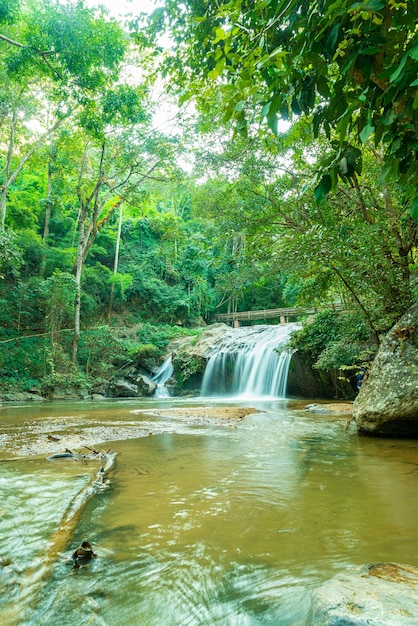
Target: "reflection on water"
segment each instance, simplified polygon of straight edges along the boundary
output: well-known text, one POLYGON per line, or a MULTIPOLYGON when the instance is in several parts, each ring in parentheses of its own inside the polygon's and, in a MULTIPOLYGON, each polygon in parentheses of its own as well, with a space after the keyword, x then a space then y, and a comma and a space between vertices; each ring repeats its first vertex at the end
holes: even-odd
MULTIPOLYGON (((258 625, 305 626, 309 623, 310 591, 336 573, 366 562, 393 561, 418 564, 418 555, 417 442, 367 439, 343 433, 344 417, 305 414, 293 403, 280 402, 260 405, 268 411, 245 418, 237 428, 214 426, 192 428, 180 434, 163 430, 161 435, 111 444, 119 454, 111 490, 93 499, 83 514, 77 533, 31 609, 19 618, 18 624, 88 624, 164 626, 192 625, 253 626, 258 625), (100 558, 78 571, 72 571, 64 560, 83 537, 91 540, 100 558)), ((0 557, 10 557, 10 545, 15 568, 11 595, 6 591, 1 600, 0 613, 19 614, 19 577, 29 562, 40 555, 32 545, 47 539, 62 510, 88 471, 68 462, 58 465, 41 461, 1 463, 0 557)), ((99 408, 100 416, 83 406, 84 419, 133 420, 132 405, 108 404, 99 408)), ((175 422, 156 417, 153 428, 156 433, 168 423, 175 432, 175 422)))

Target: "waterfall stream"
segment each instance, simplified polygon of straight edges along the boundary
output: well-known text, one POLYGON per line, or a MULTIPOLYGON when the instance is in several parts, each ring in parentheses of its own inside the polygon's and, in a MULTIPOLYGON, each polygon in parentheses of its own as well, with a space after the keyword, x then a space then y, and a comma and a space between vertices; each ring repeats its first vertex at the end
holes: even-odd
POLYGON ((249 397, 265 397, 284 398, 286 393, 287 376, 292 353, 286 349, 290 333, 300 327, 298 324, 282 324, 277 326, 263 325, 231 329, 222 336, 214 345, 208 360, 202 383, 201 396, 218 395, 235 395, 249 397))
POLYGON ((171 354, 162 364, 152 380, 157 386, 155 393, 155 397, 166 397, 170 396, 170 394, 166 384, 173 375, 174 371, 172 363, 172 359, 171 354))

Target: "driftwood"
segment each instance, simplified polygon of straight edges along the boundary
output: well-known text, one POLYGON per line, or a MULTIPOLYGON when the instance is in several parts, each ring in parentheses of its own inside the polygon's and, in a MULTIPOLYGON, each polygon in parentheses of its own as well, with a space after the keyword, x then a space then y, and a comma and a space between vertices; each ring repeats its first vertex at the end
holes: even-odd
POLYGON ((16 626, 26 620, 22 614, 30 607, 32 611, 36 606, 40 590, 50 575, 56 562, 67 548, 72 540, 81 516, 87 504, 93 496, 109 486, 108 474, 114 469, 117 455, 115 452, 99 452, 95 450, 95 454, 88 458, 96 458, 101 461, 100 469, 94 474, 88 484, 82 488, 71 501, 62 518, 60 525, 50 538, 47 546, 42 548, 42 565, 27 571, 20 580, 21 590, 17 604, 23 604, 21 611, 16 611, 16 606, 6 614, 2 611, 2 618, 10 626, 16 626))

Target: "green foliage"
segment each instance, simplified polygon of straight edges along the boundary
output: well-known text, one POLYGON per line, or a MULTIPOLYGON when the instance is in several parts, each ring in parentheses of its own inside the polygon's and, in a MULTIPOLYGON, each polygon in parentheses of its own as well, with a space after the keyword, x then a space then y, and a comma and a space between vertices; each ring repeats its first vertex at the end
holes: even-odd
POLYGON ((53 344, 59 342, 59 333, 62 327, 68 323, 72 317, 76 290, 76 285, 74 277, 67 273, 63 273, 59 270, 55 270, 54 274, 43 282, 40 287, 41 293, 45 299, 46 305, 46 316, 47 326, 51 334, 51 340, 53 344))
POLYGON ((126 292, 129 287, 133 284, 133 277, 129 274, 125 274, 117 273, 109 278, 109 282, 117 287, 120 297, 122 301, 126 299, 126 292))
MULTIPOLYGON (((201 116, 196 125, 183 123, 181 136, 165 136, 150 126, 152 111, 145 82, 134 88, 119 81, 121 62, 129 41, 119 24, 80 2, 26 2, 0 1, 1 30, 21 45, 2 42, 0 112, 2 172, 18 172, 3 195, 7 202, 6 231, 0 232, 0 322, 2 338, 45 333, 34 346, 33 367, 15 345, 8 345, 25 381, 44 380, 46 390, 64 384, 64 376, 81 386, 85 375, 102 382, 129 359, 149 368, 162 358, 170 339, 191 332, 186 328, 221 311, 317 304, 343 300, 354 314, 320 316, 297 339, 322 370, 348 367, 361 361, 363 347, 392 325, 416 298, 417 196, 417 57, 414 3, 330 1, 318 4, 231 1, 211 2, 169 0, 150 19, 155 29, 170 20, 174 47, 164 53, 171 91, 181 91, 182 101, 195 94, 201 116), (80 371, 69 364, 75 296, 73 275, 78 251, 82 251, 80 371), (196 170, 190 176, 177 167, 187 148, 193 155, 196 170), (48 125, 60 124, 45 143, 37 142, 48 118, 48 125), (112 292, 116 297, 108 327, 96 328, 108 311, 112 292), (285 134, 279 120, 293 119, 295 125, 285 134), (119 241, 119 207, 123 218, 119 241)), ((182 384, 200 372, 201 363, 187 357, 177 365, 182 384)), ((3 358, 5 379, 15 386, 19 372, 3 358)), ((158 51, 149 49, 141 57, 141 76, 149 56, 158 51)))
POLYGON ((106 90, 100 99, 92 100, 86 103, 79 115, 80 126, 94 137, 104 139, 106 129, 109 125, 127 127, 149 121, 149 115, 145 110, 143 101, 144 95, 142 92, 128 85, 117 85, 117 86, 106 90))
POLYGON ((70 390, 89 389, 89 383, 84 373, 77 369, 71 362, 69 356, 60 345, 55 344, 51 349, 47 348, 45 351, 46 373, 42 378, 41 383, 41 390, 44 395, 51 397, 56 390, 70 390))
POLYGON ((341 313, 331 310, 325 310, 319 312, 312 318, 304 322, 302 328, 292 334, 290 344, 293 349, 297 349, 309 356, 316 368, 330 371, 335 370, 353 368, 361 364, 367 351, 371 339, 370 333, 361 316, 353 313, 341 313))
POLYGON ((23 47, 11 50, 7 61, 10 74, 29 75, 35 67, 56 82, 62 88, 72 88, 72 93, 82 100, 87 92, 91 92, 107 82, 110 75, 116 77, 120 61, 126 49, 126 43, 121 29, 115 21, 108 20, 103 16, 96 16, 93 10, 86 7, 82 2, 72 3, 55 3, 45 0, 40 3, 31 3, 25 15, 25 22, 21 29, 19 42, 23 47))
POLYGON ((195 329, 183 328, 179 326, 175 326, 164 324, 155 325, 147 322, 141 324, 136 334, 137 340, 143 344, 151 344, 159 348, 161 352, 165 349, 169 342, 174 339, 186 336, 195 335, 199 335, 203 329, 195 329))
POLYGON ((174 374, 179 389, 182 389, 191 378, 197 374, 203 374, 206 364, 203 358, 194 357, 184 353, 178 352, 174 355, 173 362, 174 374))
POLYGON ((0 0, 0 23, 12 23, 16 18, 19 10, 20 0, 0 0))
POLYGON ((83 368, 93 384, 97 384, 103 380, 107 380, 113 372, 116 364, 122 362, 126 354, 124 342, 107 326, 101 327, 88 330, 81 333, 79 349, 79 366, 83 368))
POLYGON ((28 277, 38 273, 43 260, 43 254, 44 252, 41 237, 31 230, 21 230, 17 238, 17 242, 22 252, 22 259, 23 261, 21 269, 21 275, 28 277))
POLYGON ((314 183, 316 199, 320 203, 337 184, 339 176, 352 177, 347 167, 347 148, 356 150, 355 142, 362 144, 371 141, 384 150, 386 180, 397 181, 414 197, 417 189, 417 158, 418 148, 416 128, 418 120, 418 49, 415 26, 418 18, 417 2, 382 1, 376 2, 354 2, 350 0, 326 0, 320 3, 301 3, 294 0, 288 3, 266 2, 249 3, 243 0, 208 3, 197 0, 187 0, 180 8, 175 0, 165 0, 165 9, 157 9, 150 19, 150 31, 156 35, 166 25, 174 42, 171 55, 164 56, 164 69, 182 86, 181 99, 195 97, 201 109, 221 102, 225 120, 233 120, 237 134, 248 137, 252 121, 266 120, 265 136, 278 133, 280 120, 310 118, 316 138, 321 132, 330 140, 336 136, 333 152, 322 164, 314 183))
POLYGON ((128 358, 133 361, 137 367, 144 368, 152 371, 154 366, 160 360, 163 355, 163 351, 161 347, 153 344, 138 344, 131 347, 128 351, 128 358))
POLYGON ((6 393, 15 389, 26 390, 37 385, 46 372, 45 351, 45 342, 43 337, 36 337, 28 338, 20 337, 13 341, 0 341, 0 389, 2 393, 6 393))
POLYGON ((23 262, 22 253, 18 243, 16 234, 10 231, 6 232, 4 231, 0 231, 0 280, 8 280, 16 278, 19 274, 19 270, 23 262))
POLYGON ((112 278, 111 270, 100 263, 97 262, 92 266, 87 265, 84 272, 82 284, 86 299, 88 297, 91 302, 89 305, 91 312, 99 310, 103 305, 107 305, 109 297, 109 283, 112 278))

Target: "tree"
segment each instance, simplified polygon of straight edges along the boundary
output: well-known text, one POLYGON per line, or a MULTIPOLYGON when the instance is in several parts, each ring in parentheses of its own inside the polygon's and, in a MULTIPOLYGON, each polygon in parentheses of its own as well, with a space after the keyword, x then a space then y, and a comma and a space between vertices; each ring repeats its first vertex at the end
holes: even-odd
POLYGON ((126 41, 122 30, 116 22, 107 20, 102 13, 98 16, 81 2, 56 3, 47 1, 30 3, 26 10, 19 13, 17 3, 3 3, 0 19, 3 23, 0 39, 6 47, 1 58, 0 70, 5 80, 2 89, 3 102, 2 121, 9 120, 8 148, 5 157, 0 203, 0 228, 4 231, 6 216, 6 197, 23 168, 35 152, 72 113, 75 108, 82 108, 87 116, 99 92, 118 77, 121 61, 126 49, 126 41), (45 100, 49 100, 49 107, 54 113, 47 116, 51 119, 31 142, 17 135, 19 121, 22 130, 22 109, 33 96, 45 108, 45 100))
POLYGON ((172 76, 180 87, 181 101, 193 96, 201 107, 207 107, 210 101, 221 99, 225 120, 233 118, 238 132, 246 136, 250 123, 265 119, 270 132, 278 134, 278 120, 310 118, 316 137, 321 128, 330 141, 335 141, 333 154, 324 161, 315 180, 318 202, 337 185, 339 178, 360 170, 360 164, 349 160, 350 143, 373 141, 374 147, 382 147, 384 163, 383 174, 387 180, 399 183, 412 199, 410 209, 414 218, 418 218, 418 79, 418 43, 417 36, 418 4, 412 1, 382 0, 325 0, 315 3, 306 1, 273 2, 238 0, 211 2, 166 0, 164 7, 158 9, 150 16, 150 29, 154 34, 166 26, 174 42, 172 52, 164 56, 164 71, 172 76))
POLYGON ((127 41, 122 30, 116 21, 107 19, 104 13, 97 14, 95 10, 87 7, 82 1, 74 3, 70 1, 54 2, 47 0, 40 2, 34 1, 20 13, 9 9, 6 14, 13 17, 13 26, 4 26, 0 38, 8 47, 8 51, 2 59, 10 76, 18 76, 19 81, 33 76, 34 72, 51 80, 60 93, 68 98, 69 94, 80 102, 85 102, 86 98, 118 76, 121 61, 127 48, 127 41))
MULTIPOLYGON (((264 275, 281 275, 288 278, 288 284, 297 286, 298 304, 305 306, 320 305, 342 296, 348 307, 359 310, 369 326, 375 342, 379 344, 379 334, 387 330, 411 305, 414 299, 413 285, 415 280, 414 257, 418 234, 418 223, 409 216, 407 199, 399 185, 378 183, 383 161, 375 149, 364 151, 365 169, 361 180, 347 178, 318 205, 311 190, 303 184, 310 178, 312 166, 306 160, 306 146, 310 144, 310 157, 314 150, 320 156, 327 153, 327 143, 312 143, 309 130, 303 135, 293 129, 285 140, 289 147, 284 169, 270 145, 267 150, 264 140, 250 139, 246 142, 251 148, 245 150, 245 141, 241 139, 241 149, 229 150, 229 157, 233 162, 234 177, 222 186, 217 175, 220 162, 227 169, 226 153, 218 154, 212 165, 212 171, 205 167, 207 176, 213 172, 214 179, 204 185, 200 193, 204 205, 222 226, 222 233, 241 232, 245 234, 248 263, 256 266, 264 260, 264 275), (305 144, 305 157, 302 149, 305 144)), ((283 137, 275 141, 284 159, 283 137)))
POLYGON ((88 254, 98 234, 124 200, 130 202, 143 182, 155 176, 161 176, 160 169, 171 154, 169 143, 155 131, 148 128, 149 116, 145 110, 145 94, 140 90, 125 86, 117 86, 104 92, 101 99, 96 100, 90 107, 83 109, 80 121, 89 136, 84 149, 80 164, 76 192, 79 204, 77 254, 74 270, 77 288, 75 304, 75 316, 72 361, 76 363, 78 344, 80 336, 81 284, 82 270, 88 254))

